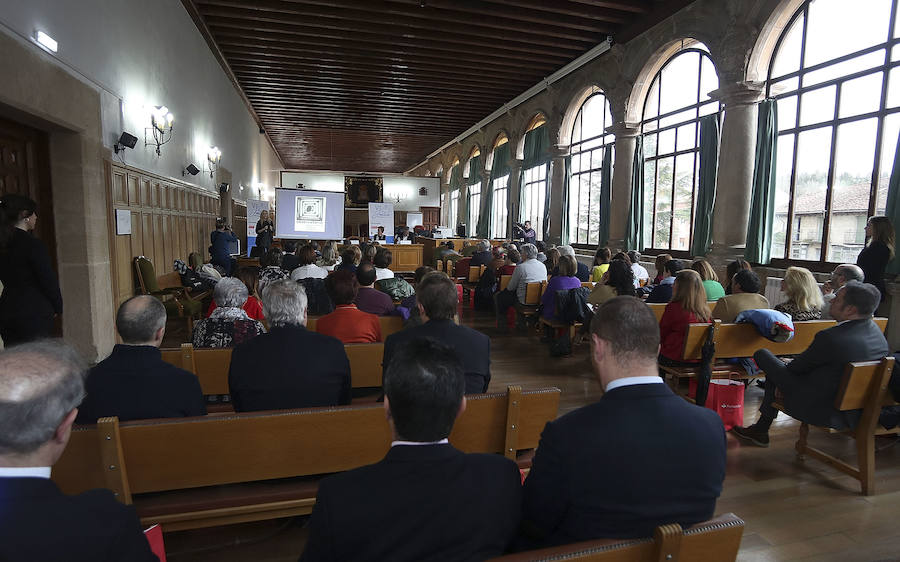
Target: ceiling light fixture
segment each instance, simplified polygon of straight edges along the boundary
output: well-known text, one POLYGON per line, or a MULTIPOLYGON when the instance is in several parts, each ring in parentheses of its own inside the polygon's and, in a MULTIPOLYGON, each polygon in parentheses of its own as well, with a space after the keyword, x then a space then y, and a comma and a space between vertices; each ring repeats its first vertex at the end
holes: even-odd
POLYGON ((56 53, 58 49, 58 42, 50 36, 44 32, 39 30, 35 30, 34 35, 34 40, 49 52, 56 53))

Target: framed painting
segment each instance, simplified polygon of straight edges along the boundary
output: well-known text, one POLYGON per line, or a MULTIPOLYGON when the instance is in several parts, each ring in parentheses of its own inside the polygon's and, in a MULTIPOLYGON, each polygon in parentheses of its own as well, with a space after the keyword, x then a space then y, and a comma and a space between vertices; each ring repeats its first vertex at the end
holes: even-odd
POLYGON ((345 176, 345 206, 353 208, 368 208, 368 203, 379 203, 383 202, 383 178, 379 177, 361 176, 345 176))

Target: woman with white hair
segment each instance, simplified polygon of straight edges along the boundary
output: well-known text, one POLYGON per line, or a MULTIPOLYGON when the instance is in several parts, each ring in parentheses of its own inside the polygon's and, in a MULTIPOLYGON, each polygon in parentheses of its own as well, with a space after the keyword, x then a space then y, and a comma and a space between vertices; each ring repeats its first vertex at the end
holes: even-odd
POLYGON ((250 318, 242 307, 247 300, 249 295, 246 285, 240 280, 236 278, 227 277, 218 282, 214 291, 214 297, 217 307, 209 317, 200 321, 195 324, 192 339, 193 347, 198 348, 230 348, 245 342, 266 331, 259 321, 250 318))

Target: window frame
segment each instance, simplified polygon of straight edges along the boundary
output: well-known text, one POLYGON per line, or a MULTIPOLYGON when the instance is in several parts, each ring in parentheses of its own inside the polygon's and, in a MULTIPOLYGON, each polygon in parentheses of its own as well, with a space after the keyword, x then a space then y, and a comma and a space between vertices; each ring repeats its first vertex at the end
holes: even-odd
POLYGON ((504 239, 508 238, 508 219, 509 173, 496 178, 491 182, 492 196, 491 220, 489 238, 494 239, 504 239), (502 195, 502 204, 499 196, 502 195))
POLYGON ((549 162, 545 162, 522 170, 522 176, 520 188, 522 208, 519 209, 519 218, 522 223, 526 221, 531 221, 533 229, 536 235, 536 240, 543 241, 543 214, 547 210, 543 208, 545 204, 547 191, 549 188, 549 162), (532 197, 533 202, 527 201, 525 194, 529 186, 538 186, 543 185, 543 190, 538 192, 538 197, 532 197), (540 168, 544 168, 543 178, 537 180, 527 181, 525 176, 529 173, 533 173, 540 168), (530 209, 533 203, 539 211, 537 218, 525 214, 525 209, 530 209))

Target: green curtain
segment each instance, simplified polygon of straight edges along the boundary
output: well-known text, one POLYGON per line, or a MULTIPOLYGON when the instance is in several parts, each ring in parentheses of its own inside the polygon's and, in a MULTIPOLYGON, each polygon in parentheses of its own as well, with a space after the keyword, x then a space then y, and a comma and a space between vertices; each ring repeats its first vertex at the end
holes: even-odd
POLYGON ((700 120, 700 144, 699 151, 700 165, 696 207, 693 229, 693 238, 691 248, 692 256, 705 256, 709 251, 712 241, 712 225, 716 191, 716 181, 718 165, 720 130, 719 125, 719 113, 703 116, 700 120))
POLYGON ((643 232, 644 200, 644 166, 643 139, 638 135, 635 139, 635 147, 632 165, 631 196, 627 218, 625 238, 625 246, 627 250, 643 251, 644 247, 643 232))
MULTIPOLYGON (((899 135, 889 185, 886 203, 885 216, 891 220, 895 230, 895 240, 900 241, 900 233, 897 232, 900 227, 900 137, 899 135)), ((888 265, 886 269, 887 273, 895 274, 900 273, 900 261, 896 256, 895 251, 895 257, 888 265)))
MULTIPOLYGON (((480 154, 469 159, 469 176, 466 185, 469 186, 476 184, 481 183, 481 156, 480 154)), ((470 236, 475 235, 476 225, 470 224, 469 223, 468 219, 471 213, 471 189, 467 187, 466 194, 466 211, 467 215, 465 218, 467 232, 470 236)))
MULTIPOLYGON (((448 223, 449 221, 449 210, 453 191, 457 191, 460 189, 461 181, 461 165, 457 164, 452 167, 450 177, 447 199, 448 211, 448 223)), ((448 224, 449 227, 452 228, 455 236, 457 224, 460 222, 459 212, 459 208, 457 205, 457 211, 456 224, 448 224)))
POLYGON ((569 244, 569 194, 571 182, 571 155, 565 157, 564 178, 562 198, 563 198, 562 205, 561 234, 560 241, 561 245, 565 245, 569 244))
POLYGON ((535 166, 546 163, 550 160, 550 155, 549 150, 550 146, 549 129, 545 124, 525 133, 524 148, 524 154, 522 166, 523 169, 528 169, 535 166))
POLYGON ((609 241, 609 232, 611 196, 611 179, 612 157, 612 145, 607 145, 604 149, 601 169, 600 216, 599 247, 604 247, 608 245, 609 241))
POLYGON ((494 149, 493 154, 493 162, 487 186, 482 186, 482 204, 477 227, 477 237, 482 238, 489 238, 491 233, 493 186, 494 180, 503 176, 509 174, 510 147, 510 143, 508 142, 494 149))
POLYGON ((773 229, 776 183, 776 165, 778 129, 777 124, 777 101, 768 98, 759 104, 758 124, 751 200, 745 251, 745 258, 752 263, 769 264, 771 257, 771 248, 773 240, 773 229))

